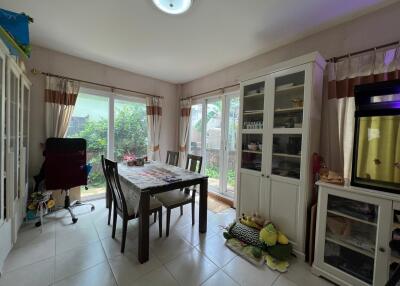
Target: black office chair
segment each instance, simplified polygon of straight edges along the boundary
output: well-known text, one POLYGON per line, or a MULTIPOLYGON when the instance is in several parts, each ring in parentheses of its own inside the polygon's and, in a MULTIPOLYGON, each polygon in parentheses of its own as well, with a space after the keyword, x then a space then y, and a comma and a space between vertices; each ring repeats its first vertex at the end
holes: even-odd
MULTIPOLYGON (((94 211, 95 207, 93 204, 76 201, 71 202, 69 192, 71 188, 79 186, 87 186, 88 172, 86 161, 86 140, 79 138, 48 138, 46 141, 44 154, 45 160, 42 166, 40 173, 36 176, 34 178, 36 182, 35 191, 39 188, 40 184, 44 183, 44 188, 47 190, 60 190, 65 191, 64 209, 68 210, 71 216, 73 224, 79 220, 73 213, 73 209, 80 206, 87 205, 91 206, 91 211, 94 211)), ((38 227, 40 224, 36 223, 38 227)))

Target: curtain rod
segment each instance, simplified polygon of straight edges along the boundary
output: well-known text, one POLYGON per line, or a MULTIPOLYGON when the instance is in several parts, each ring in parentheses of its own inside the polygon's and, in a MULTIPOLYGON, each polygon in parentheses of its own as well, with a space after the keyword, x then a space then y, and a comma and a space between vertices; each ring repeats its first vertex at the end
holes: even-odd
POLYGON ((233 85, 223 87, 208 91, 197 94, 190 96, 182 98, 179 100, 184 100, 189 99, 200 96, 211 93, 218 91, 220 91, 224 92, 225 89, 230 88, 241 85, 238 83, 233 85))
POLYGON ((397 45, 400 43, 399 41, 394 41, 396 42, 393 42, 385 44, 371 48, 358 51, 344 55, 339 56, 337 57, 333 57, 328 60, 329 61, 337 62, 338 60, 351 56, 353 56, 368 52, 392 46, 397 45))
POLYGON ((39 74, 49 76, 65 79, 73 81, 77 81, 81 83, 87 83, 85 84, 95 85, 108 88, 112 91, 117 90, 123 91, 149 96, 160 98, 164 98, 161 96, 155 95, 143 92, 127 89, 108 85, 95 82, 87 81, 68 77, 60 75, 44 72, 38 70, 34 68, 30 70, 32 74, 37 75, 39 74))

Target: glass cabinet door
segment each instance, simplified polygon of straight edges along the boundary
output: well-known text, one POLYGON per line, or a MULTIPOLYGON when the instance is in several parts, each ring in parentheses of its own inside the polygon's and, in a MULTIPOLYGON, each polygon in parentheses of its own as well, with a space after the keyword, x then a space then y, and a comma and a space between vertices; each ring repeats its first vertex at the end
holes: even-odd
POLYGON ((304 86, 305 75, 305 71, 301 71, 295 73, 275 78, 274 116, 273 127, 276 128, 301 128, 303 121, 304 86))
POLYGON ((14 198, 16 200, 19 196, 19 168, 18 164, 19 158, 18 148, 19 140, 18 128, 19 118, 18 113, 19 115, 19 77, 17 73, 10 69, 9 76, 10 91, 9 96, 9 108, 10 112, 9 117, 9 124, 10 128, 9 133, 9 148, 10 156, 12 153, 12 158, 9 159, 13 161, 12 162, 14 177, 13 175, 14 198))
POLYGON ((300 179, 302 141, 303 108, 304 96, 305 71, 303 70, 279 76, 274 78, 274 96, 273 100, 274 104, 272 131, 272 147, 271 170, 271 174, 296 179, 300 179))
POLYGON ((327 205, 326 232, 325 239, 324 262, 369 284, 373 284, 374 278, 375 248, 377 238, 378 205, 376 205, 336 196, 329 194, 327 205))
POLYGON ((4 121, 4 108, 5 86, 5 59, 4 55, 0 51, 0 155, 1 153, 0 160, 0 167, 1 165, 0 172, 0 226, 5 218, 6 204, 6 197, 4 180, 5 166, 5 151, 4 153, 5 144, 4 127, 3 129, 4 121))
POLYGON ((300 179, 301 146, 302 134, 275 134, 273 135, 272 158, 272 167, 271 174, 276 175, 300 179))
POLYGON ((242 126, 242 141, 241 152, 242 150, 241 168, 259 171, 261 171, 262 159, 263 130, 264 126, 264 102, 265 82, 261 81, 251 84, 243 86, 243 103, 242 126))
POLYGON ((20 133, 19 131, 20 137, 20 161, 23 156, 24 160, 20 162, 21 166, 20 165, 20 170, 21 192, 26 192, 28 184, 28 160, 29 156, 28 151, 28 140, 29 118, 29 97, 30 91, 29 86, 24 81, 21 87, 20 110, 21 111, 20 116, 20 133))

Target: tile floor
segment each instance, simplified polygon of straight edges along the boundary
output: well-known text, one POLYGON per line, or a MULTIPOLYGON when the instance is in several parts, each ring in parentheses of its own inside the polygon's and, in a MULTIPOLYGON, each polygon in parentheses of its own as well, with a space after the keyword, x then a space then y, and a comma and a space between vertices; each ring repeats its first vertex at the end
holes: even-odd
MULTIPOLYGON (((184 211, 184 216, 179 216, 179 209, 172 212, 170 237, 158 238, 158 223, 150 227, 150 261, 140 265, 137 260, 137 243, 138 223, 134 220, 129 223, 125 255, 120 253, 121 224, 119 219, 116 240, 111 239, 111 227, 106 225, 107 213, 104 200, 97 200, 95 212, 89 213, 87 209, 80 209, 78 224, 71 225, 69 216, 65 211, 47 217, 43 233, 31 224, 25 224, 20 231, 18 241, 6 260, 0 282, 0 286, 43 286, 50 285, 59 286, 86 285, 109 286, 117 285, 122 286, 149 285, 156 286, 183 285, 187 286, 194 285, 216 286, 241 285, 287 286, 300 285, 332 285, 329 283, 311 274, 310 269, 304 262, 293 260, 288 272, 281 275, 266 268, 256 268, 225 247, 221 226, 230 223, 234 217, 234 210, 230 209, 219 213, 208 212, 208 232, 204 235, 199 235, 197 225, 192 229, 189 206, 184 211)), ((165 214, 164 217, 164 235, 165 233, 165 214)))

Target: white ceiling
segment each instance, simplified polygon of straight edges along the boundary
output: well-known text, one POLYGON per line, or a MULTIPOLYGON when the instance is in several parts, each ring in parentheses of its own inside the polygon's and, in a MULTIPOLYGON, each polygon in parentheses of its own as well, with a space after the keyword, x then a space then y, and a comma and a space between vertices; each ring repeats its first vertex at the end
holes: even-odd
POLYGON ((216 71, 328 27, 384 6, 395 1, 391 0, 198 0, 193 8, 186 14, 175 16, 166 15, 156 9, 150 0, 0 0, 0 7, 29 14, 36 21, 31 26, 31 39, 34 44, 137 73, 176 83, 183 83, 216 71))

